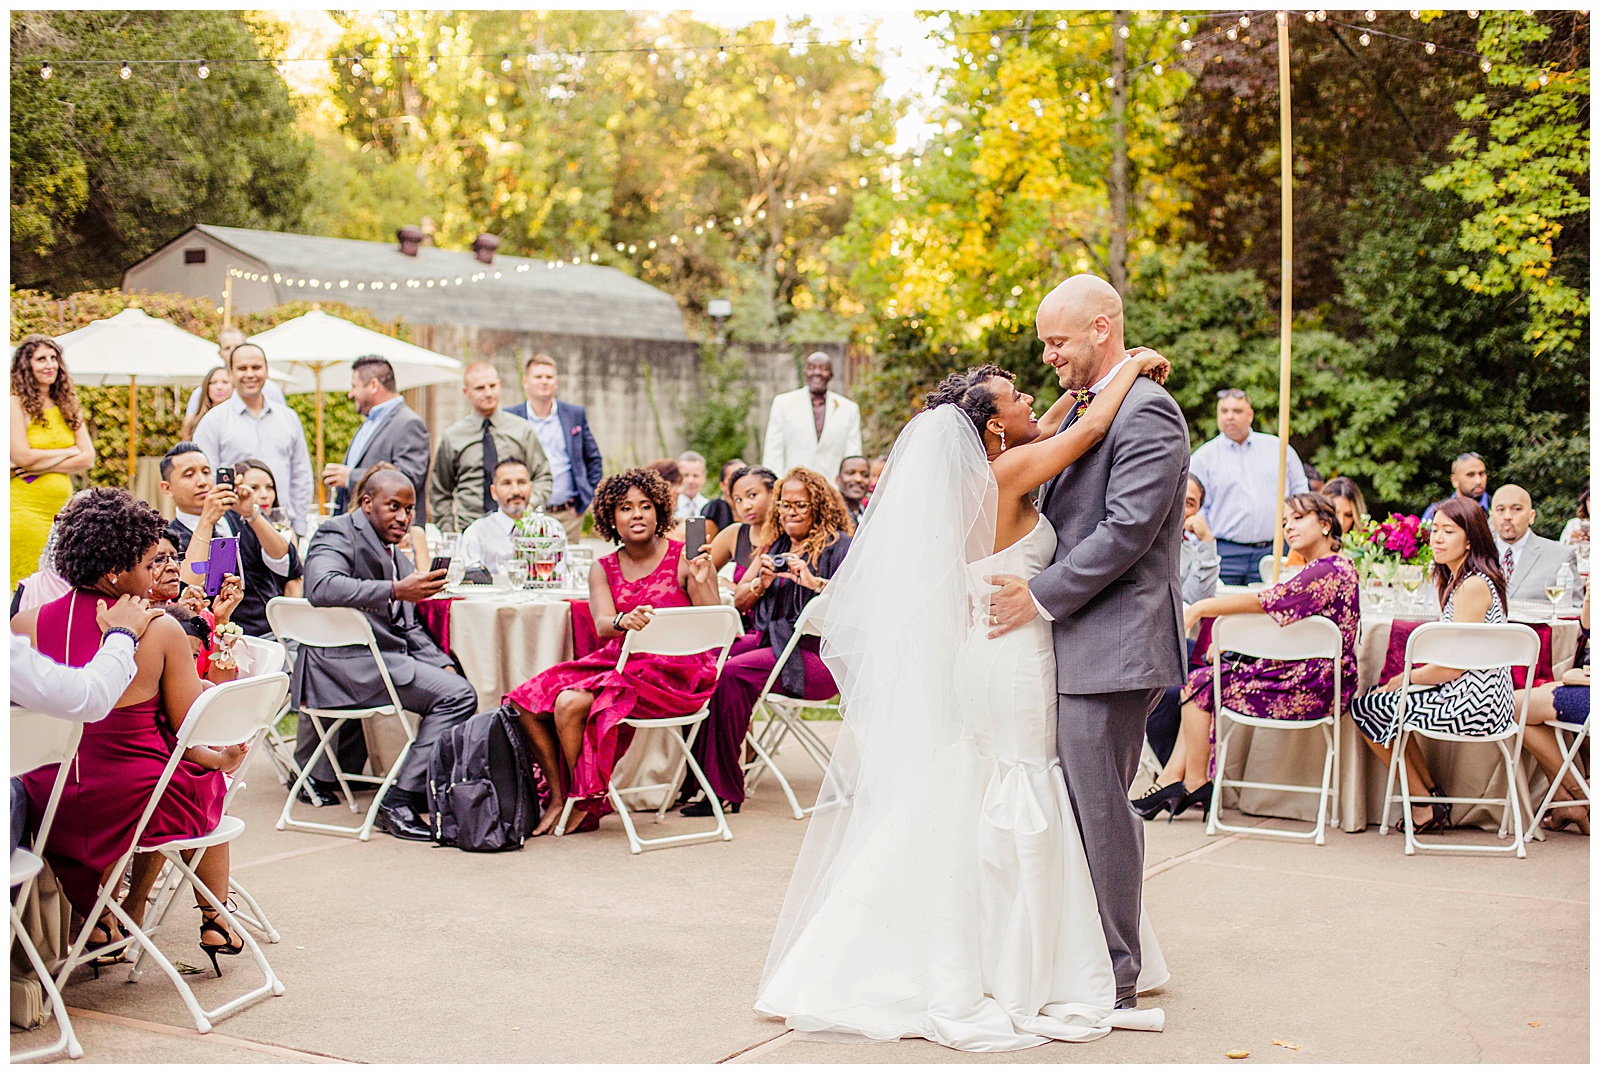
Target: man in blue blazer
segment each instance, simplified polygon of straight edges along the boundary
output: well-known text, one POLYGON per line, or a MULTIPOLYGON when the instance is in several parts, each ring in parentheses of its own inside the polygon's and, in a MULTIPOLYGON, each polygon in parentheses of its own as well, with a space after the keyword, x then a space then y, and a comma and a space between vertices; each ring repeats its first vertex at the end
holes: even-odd
POLYGON ((553 479, 552 493, 546 511, 565 525, 569 540, 576 541, 581 535, 583 517, 603 476, 602 456, 591 432, 584 407, 556 400, 557 370, 553 357, 540 353, 530 358, 525 365, 523 381, 527 401, 506 409, 534 426, 551 468, 553 479))

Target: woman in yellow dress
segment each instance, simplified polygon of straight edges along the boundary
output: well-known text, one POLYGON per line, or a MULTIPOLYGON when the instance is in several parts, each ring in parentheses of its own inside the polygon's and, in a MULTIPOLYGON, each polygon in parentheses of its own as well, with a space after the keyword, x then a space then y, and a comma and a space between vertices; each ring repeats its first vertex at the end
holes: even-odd
POLYGON ((88 471, 95 463, 94 450, 70 376, 65 366, 60 345, 45 335, 29 335, 17 346, 11 367, 10 436, 11 486, 11 537, 10 584, 35 573, 51 524, 72 493, 71 476, 88 471))

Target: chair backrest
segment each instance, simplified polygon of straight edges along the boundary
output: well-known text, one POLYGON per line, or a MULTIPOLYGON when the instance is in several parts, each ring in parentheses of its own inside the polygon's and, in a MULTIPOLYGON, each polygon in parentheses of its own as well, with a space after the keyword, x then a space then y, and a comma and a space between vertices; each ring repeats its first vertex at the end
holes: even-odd
POLYGON ((1276 581, 1281 581, 1299 572, 1302 568, 1300 565, 1287 565, 1287 557, 1284 557, 1285 563, 1275 580, 1273 572, 1275 557, 1269 553, 1258 562, 1258 572, 1261 579, 1268 584, 1272 584, 1276 581))
POLYGON ((804 635, 821 636, 823 614, 826 610, 828 597, 825 592, 815 597, 804 606, 795 626, 795 638, 804 635))
POLYGON ((617 666, 620 672, 632 654, 647 654, 681 656, 719 650, 716 666, 719 673, 733 642, 742 633, 742 622, 736 609, 720 605, 662 609, 655 612, 647 626, 641 630, 627 632, 617 666))
POLYGON ((303 598, 276 597, 267 602, 266 613, 274 634, 280 639, 296 641, 302 645, 318 648, 357 646, 375 646, 375 639, 365 615, 354 608, 313 606, 303 598))
POLYGON ((252 736, 276 721, 288 692, 289 676, 281 672, 249 677, 214 685, 204 690, 192 705, 180 728, 178 737, 180 747, 199 746, 223 747, 249 741, 252 736))
POLYGON ((1338 661, 1342 654, 1343 639, 1338 627, 1325 616, 1313 616, 1281 627, 1269 616, 1262 613, 1219 616, 1213 624, 1212 640, 1215 652, 1230 651, 1250 656, 1281 660, 1299 660, 1315 658, 1328 658, 1338 661))
POLYGON ((12 708, 10 726, 10 776, 15 777, 51 764, 63 764, 74 756, 83 730, 83 723, 61 719, 26 709, 12 708))
POLYGON ((246 635, 241 640, 254 657, 255 661, 254 676, 271 674, 286 670, 287 654, 286 647, 280 642, 246 635))
POLYGON ((1425 623, 1415 628, 1407 639, 1405 665, 1407 669, 1418 663, 1430 663, 1461 670, 1493 669, 1515 665, 1527 665, 1530 683, 1540 651, 1539 635, 1530 627, 1521 623, 1491 624, 1425 623))

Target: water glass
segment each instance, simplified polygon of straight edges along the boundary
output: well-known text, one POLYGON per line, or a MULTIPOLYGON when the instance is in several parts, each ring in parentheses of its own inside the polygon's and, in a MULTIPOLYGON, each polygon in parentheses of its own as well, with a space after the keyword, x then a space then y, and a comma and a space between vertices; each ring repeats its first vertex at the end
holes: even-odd
POLYGON ((518 589, 526 588, 529 580, 529 569, 528 564, 525 560, 518 558, 512 558, 506 562, 506 572, 513 588, 518 589))

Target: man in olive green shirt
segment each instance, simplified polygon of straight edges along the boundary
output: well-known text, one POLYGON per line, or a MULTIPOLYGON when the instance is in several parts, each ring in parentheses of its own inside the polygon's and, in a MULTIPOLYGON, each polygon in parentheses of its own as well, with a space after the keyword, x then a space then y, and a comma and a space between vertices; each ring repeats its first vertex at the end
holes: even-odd
POLYGON ((544 503, 549 497, 553 483, 551 470, 533 424, 500 409, 501 379, 492 365, 482 361, 469 364, 463 373, 463 391, 475 412, 448 427, 441 435, 428 481, 427 506, 430 519, 445 533, 462 533, 473 522, 497 509, 489 493, 494 465, 515 458, 526 463, 534 485, 529 503, 544 503))

